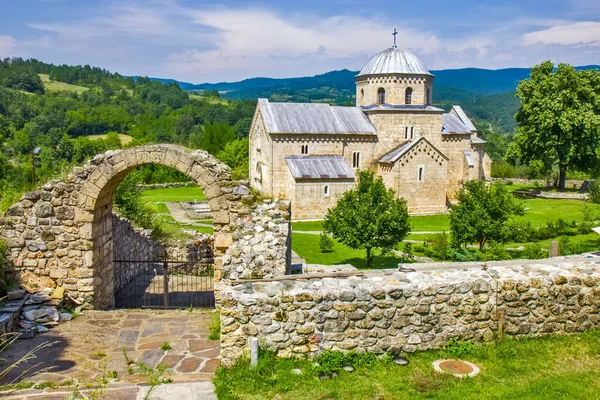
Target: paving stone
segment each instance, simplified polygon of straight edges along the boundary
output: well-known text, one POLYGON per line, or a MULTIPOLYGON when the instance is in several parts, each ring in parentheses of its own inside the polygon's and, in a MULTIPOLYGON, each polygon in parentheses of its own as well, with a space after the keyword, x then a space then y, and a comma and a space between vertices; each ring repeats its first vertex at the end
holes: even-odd
POLYGON ((119 345, 124 346, 127 348, 131 348, 132 349, 134 348, 139 335, 139 331, 122 331, 119 336, 119 345))
POLYGON ((141 357, 138 362, 139 363, 144 363, 147 367, 152 368, 156 367, 158 364, 164 353, 162 350, 158 349, 159 350, 148 350, 144 351, 141 357))
POLYGON ((220 365, 220 360, 218 359, 209 359, 211 360, 207 360, 200 370, 200 372, 214 373, 219 365, 220 365))
POLYGON ((195 372, 200 366, 204 360, 203 358, 193 357, 194 356, 189 356, 183 360, 180 364, 176 371, 180 373, 188 373, 195 372))
POLYGON ((180 361, 186 356, 184 355, 165 355, 161 361, 161 364, 165 364, 170 368, 174 368, 177 364, 180 361))
POLYGON ((189 351, 191 352, 195 352, 203 350, 210 348, 213 348, 219 345, 219 341, 213 340, 201 339, 197 339, 199 340, 189 340, 189 351))

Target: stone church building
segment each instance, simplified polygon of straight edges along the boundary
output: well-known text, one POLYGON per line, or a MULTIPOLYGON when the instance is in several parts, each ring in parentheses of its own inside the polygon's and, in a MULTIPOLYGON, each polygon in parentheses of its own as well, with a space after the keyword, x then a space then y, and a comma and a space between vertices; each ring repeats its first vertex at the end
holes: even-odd
POLYGON ((490 179, 491 161, 484 148, 486 142, 478 137, 477 130, 460 106, 453 106, 449 113, 431 105, 434 77, 414 54, 398 49, 394 46, 372 57, 356 77, 356 107, 341 107, 318 103, 277 103, 259 99, 250 131, 250 182, 252 187, 268 196, 290 199, 292 203, 292 218, 297 219, 316 219, 324 217, 328 208, 334 206, 342 193, 354 187, 357 169, 371 169, 382 177, 385 184, 406 200, 410 214, 442 213, 447 211, 449 203, 465 181, 490 179))

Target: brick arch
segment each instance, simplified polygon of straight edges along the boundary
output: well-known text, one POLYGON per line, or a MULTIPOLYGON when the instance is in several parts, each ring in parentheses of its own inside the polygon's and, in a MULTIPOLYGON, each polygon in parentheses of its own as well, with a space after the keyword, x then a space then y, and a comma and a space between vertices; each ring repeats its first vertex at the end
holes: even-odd
POLYGON ((99 155, 82 167, 77 167, 62 181, 52 181, 26 194, 0 217, 0 238, 7 242, 14 265, 20 269, 21 279, 25 284, 31 283, 39 287, 63 286, 74 298, 91 303, 96 308, 110 308, 114 302, 113 270, 112 203, 116 189, 125 176, 139 166, 150 163, 159 164, 177 169, 194 181, 205 193, 212 213, 215 227, 215 280, 220 280, 223 253, 231 243, 231 223, 237 220, 239 215, 249 212, 249 208, 242 203, 243 196, 250 197, 247 186, 231 179, 230 168, 202 150, 191 150, 180 146, 160 144, 107 152, 99 155))

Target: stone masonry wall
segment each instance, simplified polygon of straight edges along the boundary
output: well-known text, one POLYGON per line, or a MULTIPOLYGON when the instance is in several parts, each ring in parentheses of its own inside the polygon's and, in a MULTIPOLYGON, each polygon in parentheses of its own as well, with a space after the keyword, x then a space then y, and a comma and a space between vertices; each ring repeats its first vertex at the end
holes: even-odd
MULTIPOLYGON (((120 261, 151 261, 157 258, 160 247, 152 239, 150 235, 152 231, 138 228, 134 228, 128 220, 113 214, 113 260, 120 261)), ((126 263, 115 263, 114 280, 114 290, 116 291, 122 288, 129 282, 136 277, 144 263, 137 263, 130 262, 126 263)))
POLYGON ((295 276, 288 279, 222 285, 220 307, 222 360, 224 365, 231 365, 242 356, 248 337, 258 337, 261 345, 275 351, 281 357, 304 356, 312 357, 322 351, 330 349, 396 353, 439 348, 451 338, 491 341, 501 329, 504 335, 536 336, 554 333, 569 333, 600 327, 600 270, 594 262, 574 264, 563 260, 561 264, 495 268, 489 272, 479 269, 406 273, 378 271, 365 272, 363 276, 344 278, 295 276))
POLYGON ((290 272, 291 248, 290 201, 278 201, 266 200, 261 204, 255 205, 249 215, 237 219, 231 226, 233 230, 232 237, 233 244, 227 250, 222 260, 223 279, 246 279, 271 278, 284 275, 290 272))

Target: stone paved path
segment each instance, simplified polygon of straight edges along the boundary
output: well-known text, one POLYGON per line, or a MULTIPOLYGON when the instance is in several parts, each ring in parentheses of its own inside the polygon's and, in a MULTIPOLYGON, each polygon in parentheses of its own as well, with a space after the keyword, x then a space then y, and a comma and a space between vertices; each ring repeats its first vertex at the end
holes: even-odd
POLYGON ((191 225, 205 227, 213 227, 212 224, 201 223, 190 218, 187 213, 181 205, 181 203, 175 202, 165 202, 166 205, 172 217, 178 222, 185 225, 191 225))
POLYGON ((138 363, 143 362, 149 369, 165 363, 168 368, 163 377, 171 379, 175 383, 186 383, 210 380, 220 362, 220 345, 218 340, 208 340, 211 313, 207 311, 145 310, 116 310, 112 311, 87 311, 72 321, 60 325, 31 339, 19 340, 1 354, 7 361, 16 360, 36 345, 47 342, 52 344, 36 353, 37 359, 29 362, 27 368, 38 362, 36 372, 48 367, 48 372, 37 373, 27 380, 38 382, 59 382, 72 381, 84 385, 88 384, 97 385, 98 380, 116 372, 117 379, 107 379, 112 383, 126 386, 120 392, 139 391, 137 384, 143 384, 149 379, 140 373, 138 363), (166 342, 170 346, 169 350, 160 349, 166 342))

